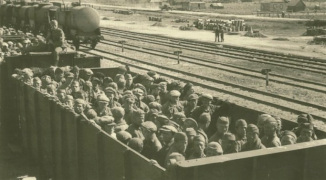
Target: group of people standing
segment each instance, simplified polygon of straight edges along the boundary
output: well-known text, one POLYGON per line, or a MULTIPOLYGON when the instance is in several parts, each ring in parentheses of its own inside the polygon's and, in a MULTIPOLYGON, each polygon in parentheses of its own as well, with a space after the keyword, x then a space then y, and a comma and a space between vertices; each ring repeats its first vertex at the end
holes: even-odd
POLYGON ((55 67, 50 69, 47 74, 35 75, 31 69, 27 68, 17 72, 14 76, 29 85, 55 99, 64 106, 71 108, 76 113, 108 133, 111 137, 120 141, 163 167, 169 167, 179 161, 216 156, 245 151, 255 150, 311 141, 316 139, 312 116, 305 114, 298 116, 298 126, 292 130, 282 130, 282 120, 278 117, 267 114, 263 114, 249 123, 244 119, 232 119, 228 110, 231 106, 216 105, 212 103, 214 99, 212 95, 205 93, 198 94, 193 84, 189 83, 183 85, 179 82, 162 78, 155 72, 151 71, 146 74, 140 74, 133 76, 127 72, 118 73, 112 78, 101 73, 86 69, 72 68, 68 67, 64 68, 55 67))

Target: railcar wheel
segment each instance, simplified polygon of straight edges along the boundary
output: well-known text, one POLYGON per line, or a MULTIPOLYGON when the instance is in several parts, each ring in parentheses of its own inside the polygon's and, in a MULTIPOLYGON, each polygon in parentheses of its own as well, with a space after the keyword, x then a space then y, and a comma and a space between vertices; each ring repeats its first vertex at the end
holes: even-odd
POLYGON ((95 49, 96 46, 98 42, 97 40, 93 40, 91 44, 91 48, 94 49, 95 49))
POLYGON ((80 44, 80 43, 79 39, 76 39, 76 37, 73 41, 73 45, 75 46, 76 50, 79 50, 80 44))

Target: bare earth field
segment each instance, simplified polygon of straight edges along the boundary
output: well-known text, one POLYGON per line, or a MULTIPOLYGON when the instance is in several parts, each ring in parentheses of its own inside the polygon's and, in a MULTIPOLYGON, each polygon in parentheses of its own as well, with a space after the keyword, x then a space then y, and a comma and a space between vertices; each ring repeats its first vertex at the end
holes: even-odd
MULTIPOLYGON (((246 37, 242 35, 225 35, 225 42, 222 44, 227 44, 273 51, 315 57, 326 58, 326 48, 319 45, 308 45, 307 43, 314 38, 307 36, 301 36, 306 30, 303 22, 299 21, 278 22, 276 21, 270 22, 265 20, 255 21, 251 21, 246 21, 247 24, 258 30, 268 37, 266 38, 256 38, 246 37), (277 41, 272 39, 281 37, 290 40, 288 41, 277 41)), ((155 16, 153 13, 147 14, 143 13, 139 14, 127 15, 115 14, 110 11, 99 11, 103 18, 104 16, 110 20, 102 20, 101 23, 102 26, 139 32, 154 34, 159 34, 173 37, 194 39, 209 42, 214 42, 214 32, 202 30, 190 31, 180 31, 179 28, 181 25, 185 25, 185 23, 175 23, 171 21, 177 18, 185 18, 189 20, 191 24, 196 17, 189 15, 169 14, 165 15, 164 13, 156 16, 163 17, 163 22, 155 25, 154 21, 148 21, 148 16, 155 16)), ((210 17, 204 16, 202 18, 208 18, 210 17)))

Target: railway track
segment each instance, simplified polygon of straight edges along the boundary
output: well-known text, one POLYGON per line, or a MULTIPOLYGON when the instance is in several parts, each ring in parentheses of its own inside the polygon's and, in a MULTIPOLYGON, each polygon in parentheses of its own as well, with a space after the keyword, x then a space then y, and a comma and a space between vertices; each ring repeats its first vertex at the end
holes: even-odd
MULTIPOLYGON (((262 77, 261 72, 246 68, 236 66, 208 59, 202 59, 190 56, 185 55, 181 55, 180 61, 185 62, 191 63, 209 68, 213 68, 232 73, 246 76, 259 79, 265 80, 265 77, 262 77)), ((278 83, 306 89, 322 93, 326 93, 326 84, 295 78, 274 74, 271 73, 272 78, 269 78, 270 81, 278 83)), ((153 55, 166 58, 173 59, 177 61, 179 59, 171 52, 165 51, 152 48, 144 47, 140 47, 136 45, 129 44, 124 45, 125 50, 126 49, 144 53, 153 55)), ((107 40, 103 40, 101 43, 112 46, 120 47, 117 41, 107 40)))
POLYGON ((289 56, 283 55, 276 55, 273 53, 263 53, 260 51, 254 50, 257 52, 248 53, 249 50, 239 50, 235 48, 220 48, 216 45, 210 45, 210 47, 205 46, 198 43, 196 44, 192 42, 188 43, 188 41, 182 41, 175 38, 171 38, 165 37, 163 40, 163 37, 154 35, 147 35, 140 33, 136 33, 127 31, 112 29, 108 29, 104 28, 102 31, 102 35, 109 35, 126 39, 136 40, 169 47, 173 48, 177 48, 208 54, 222 56, 231 58, 239 60, 255 62, 267 64, 277 66, 290 68, 310 72, 326 75, 326 60, 324 61, 320 59, 308 59, 310 58, 301 59, 289 56))
MULTIPOLYGON (((252 89, 238 85, 226 82, 220 81, 216 79, 203 76, 195 74, 178 69, 178 67, 171 67, 163 66, 144 60, 137 59, 126 56, 119 53, 114 53, 104 49, 97 49, 85 52, 101 56, 106 59, 140 69, 148 71, 152 70, 156 71, 161 74, 168 77, 186 82, 190 82, 201 87, 221 93, 223 93, 248 101, 256 103, 265 105, 269 107, 273 107, 279 110, 297 114, 304 113, 308 110, 315 118, 317 120, 324 122, 326 122, 325 113, 324 114, 325 107, 309 103, 296 100, 290 102, 282 97, 274 94, 264 92, 260 92, 256 90, 252 91, 252 89), (269 100, 265 100, 267 96, 269 100), (296 106, 296 109, 292 108, 296 106)), ((106 46, 101 46, 104 48, 106 46)))

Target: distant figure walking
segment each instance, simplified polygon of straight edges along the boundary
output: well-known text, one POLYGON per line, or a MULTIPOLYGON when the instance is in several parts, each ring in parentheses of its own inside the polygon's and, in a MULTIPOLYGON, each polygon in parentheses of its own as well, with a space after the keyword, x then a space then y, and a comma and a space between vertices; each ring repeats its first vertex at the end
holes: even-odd
POLYGON ((220 41, 220 30, 218 26, 215 30, 215 43, 217 38, 219 43, 220 41))
POLYGON ((219 32, 220 30, 221 42, 224 42, 224 30, 222 26, 221 25, 219 32))
POLYGON ((286 12, 282 11, 282 18, 285 18, 285 13, 286 12))

